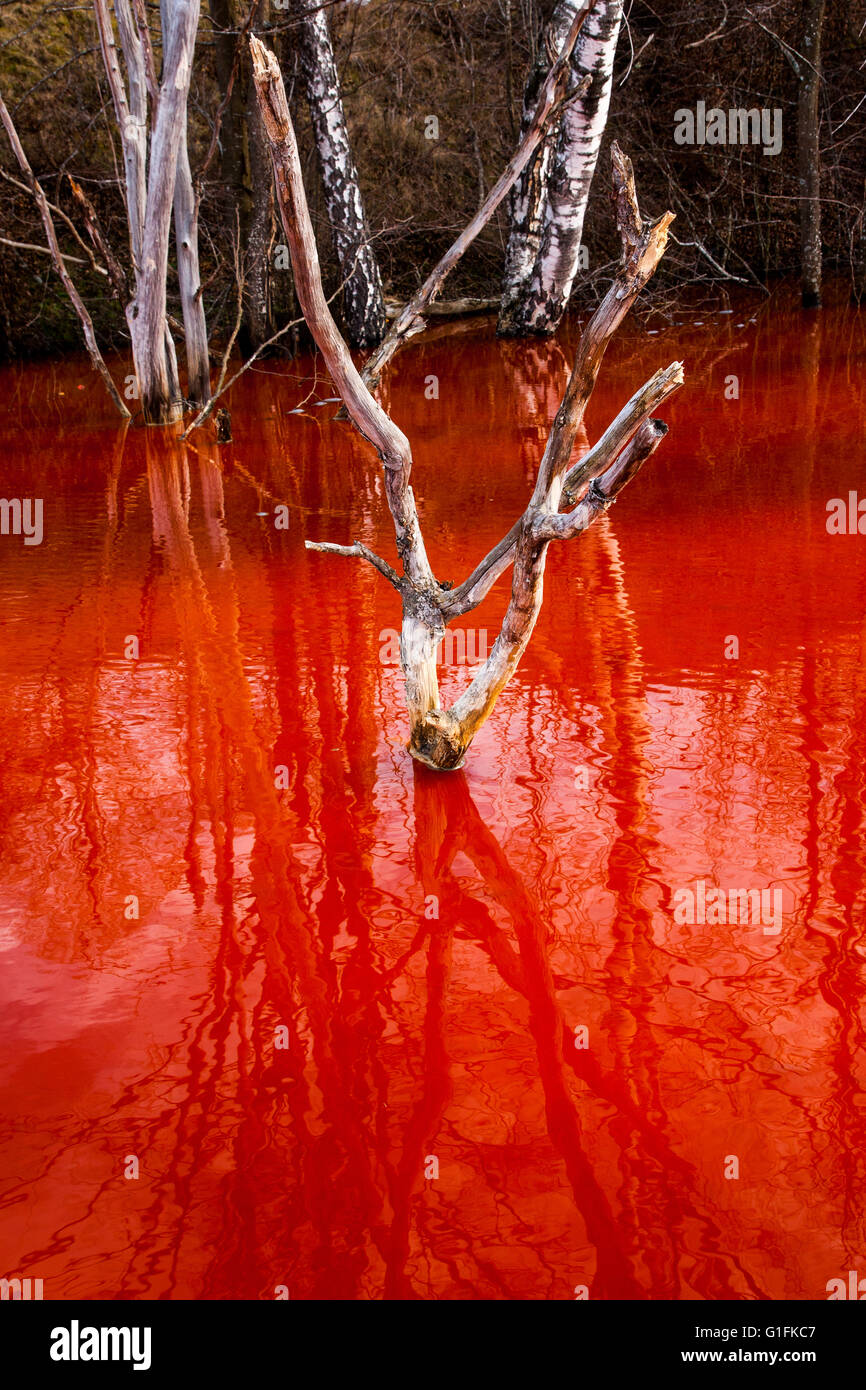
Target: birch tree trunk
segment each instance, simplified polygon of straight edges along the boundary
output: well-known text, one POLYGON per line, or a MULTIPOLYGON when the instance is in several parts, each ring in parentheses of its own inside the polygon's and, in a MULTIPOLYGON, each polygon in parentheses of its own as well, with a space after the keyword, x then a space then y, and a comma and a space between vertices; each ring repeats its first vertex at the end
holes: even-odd
MULTIPOLYGON (((509 227, 498 330, 509 335, 514 332, 512 321, 531 276, 540 249, 550 170, 557 143, 559 126, 553 124, 513 189, 509 201, 509 227)), ((580 4, 566 1, 557 5, 547 30, 541 36, 535 59, 524 89, 520 137, 524 136, 529 128, 552 53, 560 54, 569 26, 569 16, 573 19, 579 12, 580 4)))
POLYGON ((825 0, 806 0, 798 68, 798 150, 801 244, 801 283, 803 308, 815 308, 821 306, 822 260, 820 177, 819 103, 821 79, 821 35, 825 10, 825 0))
MULTIPOLYGON (((552 152, 533 173, 526 201, 516 200, 516 218, 510 234, 499 333, 514 335, 549 334, 555 330, 568 303, 579 266, 582 231, 589 193, 604 133, 610 101, 614 58, 622 19, 622 0, 596 0, 583 24, 573 51, 570 89, 574 94, 582 78, 590 76, 589 90, 574 97, 563 114, 552 152)), ((560 0, 551 23, 549 44, 560 45, 564 31, 581 7, 576 0, 560 0)))
POLYGON ((342 281, 344 316, 348 340, 353 347, 376 347, 382 339, 387 325, 378 262, 371 245, 357 171, 352 155, 326 10, 315 0, 294 0, 295 13, 301 18, 299 34, 299 58, 311 114, 329 218, 342 281))
POLYGON ((172 377, 171 353, 167 346, 166 295, 169 236, 180 145, 185 129, 185 117, 193 53, 199 15, 199 0, 173 0, 167 15, 167 26, 163 33, 163 71, 152 141, 143 237, 135 297, 127 310, 143 412, 147 423, 168 424, 182 417, 182 402, 172 377))
POLYGON ((147 152, 147 94, 143 48, 127 0, 116 0, 115 7, 119 34, 126 64, 129 93, 127 97, 114 37, 108 0, 93 0, 104 65, 106 70, 122 146, 125 180, 124 186, 131 257, 136 273, 140 266, 147 192, 146 168, 147 152))

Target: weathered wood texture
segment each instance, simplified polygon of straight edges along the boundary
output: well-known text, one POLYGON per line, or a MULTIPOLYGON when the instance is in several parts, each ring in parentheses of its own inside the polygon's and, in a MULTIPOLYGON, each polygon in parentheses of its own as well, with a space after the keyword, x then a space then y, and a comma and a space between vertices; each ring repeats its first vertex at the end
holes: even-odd
POLYGON ((204 312, 199 291, 197 215, 186 150, 186 110, 201 0, 165 0, 161 7, 163 55, 161 82, 157 88, 154 59, 144 6, 137 0, 135 15, 129 0, 114 0, 113 8, 127 75, 125 84, 115 41, 109 0, 93 0, 99 38, 122 147, 125 174, 124 185, 135 286, 134 295, 126 309, 143 414, 146 423, 165 424, 180 420, 183 409, 174 344, 166 316, 166 291, 171 218, 174 207, 178 242, 178 269, 181 285, 191 397, 201 404, 209 395, 209 366, 204 312), (152 105, 150 147, 148 152, 148 94, 152 105))
POLYGON ((581 337, 570 379, 541 461, 536 486, 523 516, 458 589, 438 584, 427 559, 410 482, 411 453, 408 441, 378 404, 354 366, 325 300, 293 128, 277 60, 254 38, 250 38, 254 77, 272 153, 278 204, 288 240, 301 308, 351 420, 379 452, 403 570, 402 576, 360 542, 345 546, 306 541, 308 549, 361 558, 376 568, 399 592, 402 602, 401 657, 410 722, 409 752, 418 760, 441 771, 461 766, 469 747, 519 663, 540 612, 547 547, 552 541, 580 535, 613 501, 658 446, 667 428, 650 414, 682 384, 682 363, 676 362, 654 374, 634 396, 585 458, 573 463, 573 449, 607 344, 663 255, 671 213, 644 227, 636 200, 631 163, 614 144, 612 152, 614 197, 623 250, 622 269, 581 337), (514 567, 510 600, 492 652, 450 710, 440 708, 435 656, 449 620, 474 608, 509 565, 514 567))
POLYGON ((178 148, 176 175, 173 204, 178 278, 182 308, 187 370, 187 398, 196 409, 206 405, 210 397, 210 363, 207 326, 202 295, 198 243, 198 207, 194 192, 187 145, 187 115, 185 104, 182 115, 182 130, 178 148))

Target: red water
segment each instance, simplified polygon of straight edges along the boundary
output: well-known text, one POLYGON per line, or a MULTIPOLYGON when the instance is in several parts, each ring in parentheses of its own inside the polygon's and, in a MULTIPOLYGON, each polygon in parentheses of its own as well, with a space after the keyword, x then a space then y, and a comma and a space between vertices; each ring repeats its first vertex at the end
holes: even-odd
MULTIPOLYGON (((582 1285, 592 1298, 826 1298, 827 1280, 866 1268, 863 1035, 866 687, 866 536, 827 534, 827 500, 863 489, 866 332, 844 307, 805 319, 778 300, 685 314, 653 335, 635 324, 611 349, 587 420, 592 438, 654 368, 683 357, 689 385, 664 412, 672 430, 650 464, 588 536, 551 550, 542 616, 520 669, 458 773, 434 775, 409 760, 398 668, 379 659, 386 633, 400 624, 396 596, 366 565, 304 551, 303 538, 364 541, 393 557, 392 532, 371 452, 317 401, 333 393, 307 362, 252 371, 231 396, 235 444, 171 450, 151 431, 118 432, 86 363, 8 369, 2 377, 2 493, 44 499, 44 543, 0 536, 3 693, 0 870, 0 1275, 43 1278, 45 1298, 270 1298, 571 1299, 582 1285), (726 888, 783 890, 783 928, 678 923, 674 895, 699 879, 726 888), (288 504, 289 530, 274 527, 276 505, 288 504)), ((560 346, 498 343, 487 326, 469 325, 410 347, 394 366, 390 408, 413 441, 421 516, 438 577, 458 581, 522 511, 567 369, 560 346)), ((466 624, 495 634, 508 590, 506 578, 466 624)), ((460 664, 442 674, 449 699, 470 676, 460 664)))

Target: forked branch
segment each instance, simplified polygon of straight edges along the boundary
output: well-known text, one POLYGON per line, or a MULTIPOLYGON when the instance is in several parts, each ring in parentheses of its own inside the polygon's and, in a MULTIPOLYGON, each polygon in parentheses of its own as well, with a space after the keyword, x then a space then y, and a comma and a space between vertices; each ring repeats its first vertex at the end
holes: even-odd
POLYGON ((623 245, 623 261, 618 274, 582 335, 568 386, 553 425, 541 464, 532 503, 553 512, 557 511, 562 484, 607 345, 627 314, 641 290, 653 274, 665 250, 669 227, 675 215, 668 211, 644 229, 638 207, 631 162, 614 142, 611 149, 613 172, 613 195, 618 225, 623 245))
MULTIPOLYGON (((676 362, 655 373, 631 398, 594 446, 566 475, 561 493, 560 506, 569 506, 579 499, 590 483, 608 469, 642 425, 683 384, 682 363, 676 362)), ((499 543, 489 552, 465 581, 450 592, 443 605, 443 612, 448 620, 464 615, 473 609, 486 597, 493 585, 513 562, 517 543, 525 524, 522 516, 499 543)), ((542 508, 539 515, 546 515, 542 508)))
MULTIPOLYGON (((379 405, 354 365, 325 300, 314 236, 304 191, 297 146, 277 61, 257 39, 251 36, 254 80, 273 159, 278 204, 288 240, 301 308, 351 420, 380 453, 404 577, 358 541, 349 546, 307 541, 308 549, 365 559, 399 591, 403 605, 401 655, 411 727, 409 750, 415 758, 439 770, 461 767, 467 749, 516 669, 538 617, 548 543, 580 534, 607 508, 657 448, 668 427, 651 413, 683 383, 681 362, 657 372, 634 395, 584 460, 572 464, 572 451, 606 346, 664 252, 671 213, 644 227, 639 212, 630 161, 613 145, 613 197, 623 245, 623 263, 615 280, 581 337, 568 387, 552 427, 532 497, 520 520, 459 588, 450 592, 436 583, 427 560, 409 479, 412 456, 408 441, 379 405), (491 653, 450 711, 440 708, 436 668, 437 650, 449 620, 474 608, 509 564, 514 566, 510 601, 491 653)), ((404 310, 402 338, 409 334, 419 311, 415 301, 404 310)))

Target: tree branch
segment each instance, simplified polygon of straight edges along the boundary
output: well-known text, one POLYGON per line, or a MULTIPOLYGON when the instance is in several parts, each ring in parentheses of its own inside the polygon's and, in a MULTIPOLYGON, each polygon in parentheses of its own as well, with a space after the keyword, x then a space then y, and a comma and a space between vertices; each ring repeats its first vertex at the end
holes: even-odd
POLYGON ((573 93, 564 101, 563 94, 567 83, 571 54, 584 21, 592 9, 594 0, 589 0, 575 17, 561 52, 550 69, 542 86, 534 114, 518 149, 472 220, 443 256, 420 288, 397 317, 384 340, 367 361, 362 373, 363 381, 374 391, 378 385, 383 369, 404 343, 426 327, 423 315, 438 295, 447 276, 492 216, 528 163, 554 117, 560 115, 565 107, 583 95, 591 84, 591 75, 586 75, 573 93))
POLYGON ((394 570, 380 557, 359 541, 354 542, 351 546, 342 546, 338 544, 305 540, 305 548, 309 550, 350 557, 356 557, 363 558, 388 580, 398 592, 403 592, 403 582, 394 570))
MULTIPOLYGON (((683 384, 682 363, 676 362, 654 374, 630 399, 594 446, 566 475, 561 494, 561 503, 570 505, 577 500, 593 479, 598 477, 609 468, 649 416, 683 384)), ((448 620, 461 616, 478 606, 498 579, 512 565, 525 518, 521 517, 499 543, 489 552, 465 581, 448 594, 442 606, 443 616, 448 620)))
POLYGON ((304 188, 297 143, 288 108, 284 84, 276 58, 252 33, 249 39, 258 100, 272 156, 278 204, 289 247, 300 307, 329 371, 336 390, 358 431, 375 446, 383 462, 386 493, 395 526, 397 546, 407 577, 418 590, 434 598, 440 593, 431 569, 422 538, 413 494, 409 482, 412 460, 409 442, 367 389, 336 326, 324 294, 316 245, 304 188))
POLYGON ((645 420, 614 462, 603 474, 590 482, 584 498, 572 511, 560 515, 537 518, 533 526, 533 535, 539 540, 569 539, 584 532, 598 517, 612 505, 619 493, 637 474, 668 432, 668 425, 660 419, 652 418, 645 420))
MULTIPOLYGON (((105 267, 98 264, 94 256, 92 247, 82 237, 71 218, 63 209, 46 198, 47 205, 52 213, 63 221, 87 257, 87 261, 95 273, 106 275, 110 274, 105 267)), ((32 188, 26 183, 12 176, 8 171, 0 169, 0 177, 12 185, 32 195, 32 188)), ((66 260, 76 259, 65 255, 66 260)))
MULTIPOLYGON (((53 252, 50 247, 34 243, 26 243, 17 241, 4 237, 0 237, 0 243, 14 249, 32 251, 52 256, 53 252)), ((90 265, 94 272, 107 277, 108 272, 105 268, 97 265, 92 259, 88 261, 81 257, 70 255, 66 253, 61 253, 64 261, 76 264, 90 265)))
POLYGON ((548 512, 557 512, 562 481, 607 345, 625 317, 637 296, 654 272, 665 250, 668 228, 675 215, 668 211, 644 230, 637 202, 631 162, 614 142, 611 149, 613 169, 613 196, 618 226, 623 244, 623 264, 604 299, 582 334, 570 380, 552 428, 541 464, 531 504, 548 512))
POLYGON ((127 287, 125 274, 116 259, 104 236, 95 208, 81 187, 71 175, 67 174, 70 187, 76 201, 82 210, 87 231, 94 246, 104 259, 107 270, 103 272, 108 274, 113 296, 123 305, 127 297, 127 287))

